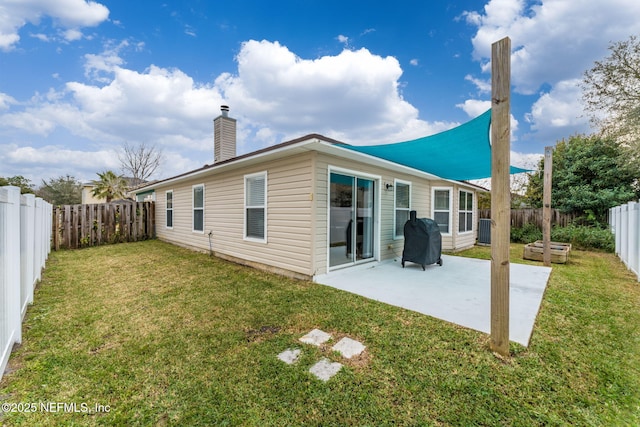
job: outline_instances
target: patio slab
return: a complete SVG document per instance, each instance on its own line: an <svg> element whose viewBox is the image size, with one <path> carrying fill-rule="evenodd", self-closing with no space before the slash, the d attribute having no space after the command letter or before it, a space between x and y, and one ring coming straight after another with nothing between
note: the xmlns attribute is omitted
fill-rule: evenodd
<svg viewBox="0 0 640 427"><path fill-rule="evenodd" d="M414 311L486 333L490 333L490 261L453 256L442 255L443 266L429 265L424 272L420 265L408 263L403 270L399 259L364 264L331 272L324 275L316 276L315 282ZM535 321L551 271L549 267L535 266L510 263L510 340L525 346L529 343Z"/></svg>

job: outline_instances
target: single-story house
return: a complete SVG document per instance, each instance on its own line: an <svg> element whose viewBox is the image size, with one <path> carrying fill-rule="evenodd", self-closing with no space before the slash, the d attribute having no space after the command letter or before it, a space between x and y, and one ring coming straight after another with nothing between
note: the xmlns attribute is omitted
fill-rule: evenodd
<svg viewBox="0 0 640 427"><path fill-rule="evenodd" d="M443 250L458 251L475 245L477 230L477 194L484 189L464 181L448 179L372 155L347 148L344 143L316 134L312 134L247 154L236 156L236 121L228 116L228 107L223 106L221 115L214 120L214 163L195 170L141 187L136 192L156 192L156 233L159 239L182 246L204 251L212 250L215 255L229 260L295 277L308 278L358 264L401 256L403 248L403 225L409 217L409 211L416 210L417 216L436 219L442 234Z"/></svg>

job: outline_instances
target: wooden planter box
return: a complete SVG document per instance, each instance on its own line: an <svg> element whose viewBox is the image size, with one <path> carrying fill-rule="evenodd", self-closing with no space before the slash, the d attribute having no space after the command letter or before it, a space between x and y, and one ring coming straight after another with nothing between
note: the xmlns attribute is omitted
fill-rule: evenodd
<svg viewBox="0 0 640 427"><path fill-rule="evenodd" d="M572 244L555 242L551 242L551 263L567 263ZM536 242L525 245L523 258L528 260L543 261L543 251L544 253L543 241L536 241Z"/></svg>

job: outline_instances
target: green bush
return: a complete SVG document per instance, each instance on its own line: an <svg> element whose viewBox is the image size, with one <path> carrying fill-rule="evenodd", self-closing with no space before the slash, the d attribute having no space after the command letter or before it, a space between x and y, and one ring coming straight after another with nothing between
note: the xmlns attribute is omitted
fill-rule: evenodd
<svg viewBox="0 0 640 427"><path fill-rule="evenodd" d="M594 226L574 225L570 225L566 227L553 227L551 233L551 240L556 242L571 243L574 249L589 250L603 250L607 252L613 252L615 248L615 242L613 234L607 229ZM521 228L511 228L511 241L515 243L530 243L543 238L541 230L534 224L526 224Z"/></svg>
<svg viewBox="0 0 640 427"><path fill-rule="evenodd" d="M515 243L523 243L527 244L543 238L541 231L535 224L529 223L520 228L511 228L511 241Z"/></svg>
<svg viewBox="0 0 640 427"><path fill-rule="evenodd" d="M614 252L615 248L615 241L614 236L610 230L604 228L574 225L570 225L566 227L555 227L552 229L551 236L552 241L571 243L573 248L586 250L595 249L603 250L607 252Z"/></svg>

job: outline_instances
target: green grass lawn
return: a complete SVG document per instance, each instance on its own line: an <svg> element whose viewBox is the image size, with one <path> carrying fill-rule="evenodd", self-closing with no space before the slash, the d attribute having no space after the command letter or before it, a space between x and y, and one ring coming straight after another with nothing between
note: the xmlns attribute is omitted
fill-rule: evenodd
<svg viewBox="0 0 640 427"><path fill-rule="evenodd" d="M488 336L429 317L309 282L293 280L236 265L157 241L150 241L52 253L24 324L23 344L13 353L9 365L12 370L0 382L1 403L59 403L76 403L78 412L0 413L0 422L9 425L250 425L378 425L623 426L640 425L640 285L613 254L573 251L570 264L555 265L528 349L512 343L512 358L500 359L488 351ZM331 333L335 341L346 335L367 345L364 355L348 361L327 349L306 346L297 339L315 327ZM343 370L325 384L308 373L309 367L323 356L345 364ZM287 348L303 348L301 359L290 367L275 357ZM475 248L465 255L488 258L490 248ZM105 406L100 413L82 413L85 403L91 411L96 403ZM513 262L522 256L522 245L513 245Z"/></svg>

